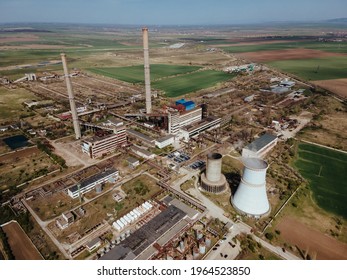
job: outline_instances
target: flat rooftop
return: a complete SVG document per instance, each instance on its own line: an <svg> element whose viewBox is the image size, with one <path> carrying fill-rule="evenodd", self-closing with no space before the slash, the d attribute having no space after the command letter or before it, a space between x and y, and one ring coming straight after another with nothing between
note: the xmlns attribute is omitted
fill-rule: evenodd
<svg viewBox="0 0 347 280"><path fill-rule="evenodd" d="M190 132L198 128L205 126L205 125L217 120L222 120L219 118L214 116L210 116L206 118L201 120L202 121L195 122L192 124L186 126L181 129L188 131L189 132Z"/></svg>
<svg viewBox="0 0 347 280"><path fill-rule="evenodd" d="M104 260L120 260L128 258L131 256L135 258L139 255L165 233L171 228L181 221L187 214L173 205L170 205L164 210L146 224L140 228L119 244L112 249L99 259ZM120 253L120 248L121 250L124 253Z"/></svg>
<svg viewBox="0 0 347 280"><path fill-rule="evenodd" d="M132 129L127 129L127 133L132 135L136 137L141 139L142 140L150 143L154 143L155 140L152 138L140 132L136 131Z"/></svg>
<svg viewBox="0 0 347 280"><path fill-rule="evenodd" d="M277 139L277 136L270 134L267 133L258 138L248 145L245 148L252 151L257 152L259 151L272 142Z"/></svg>
<svg viewBox="0 0 347 280"><path fill-rule="evenodd" d="M117 170L113 168L106 170L90 177L80 182L80 189L81 191L89 185L95 182L112 174L118 172L118 170ZM78 185L74 185L73 187L69 188L70 191L74 193L74 192L78 191Z"/></svg>
<svg viewBox="0 0 347 280"><path fill-rule="evenodd" d="M158 142L163 142L170 139L176 137L174 135L170 134L169 135L162 137L156 140Z"/></svg>

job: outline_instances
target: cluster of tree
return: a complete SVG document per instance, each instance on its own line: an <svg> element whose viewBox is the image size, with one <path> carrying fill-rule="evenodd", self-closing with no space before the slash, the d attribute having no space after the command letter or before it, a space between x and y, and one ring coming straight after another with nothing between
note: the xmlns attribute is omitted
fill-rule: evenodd
<svg viewBox="0 0 347 280"><path fill-rule="evenodd" d="M37 142L37 147L42 151L46 153L58 164L63 168L67 168L66 161L61 157L53 153L52 150L43 143L40 141Z"/></svg>
<svg viewBox="0 0 347 280"><path fill-rule="evenodd" d="M0 227L0 239L3 245L4 251L6 254L8 259L10 260L14 260L15 258L12 251L10 246L8 242L8 238L5 232L4 232L2 227Z"/></svg>

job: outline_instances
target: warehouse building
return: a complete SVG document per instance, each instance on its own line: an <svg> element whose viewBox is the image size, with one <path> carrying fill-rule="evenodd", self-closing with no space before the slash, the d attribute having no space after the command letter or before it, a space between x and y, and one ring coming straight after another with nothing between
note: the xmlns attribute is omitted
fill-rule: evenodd
<svg viewBox="0 0 347 280"><path fill-rule="evenodd" d="M68 189L68 195L72 198L76 198L80 196L80 194L82 194L86 193L90 191L99 184L102 184L110 180L114 180L118 179L119 173L119 171L113 168L106 170L90 177L84 180L79 184L73 186Z"/></svg>
<svg viewBox="0 0 347 280"><path fill-rule="evenodd" d="M170 199L167 209L166 208L146 224L137 230L124 240L120 244L113 248L99 259L104 260L118 260L141 259L147 259L156 252L155 247L151 246L155 243L158 243L163 246L185 227L189 224L190 219L196 219L198 216L198 212L190 207L185 205L176 199Z"/></svg>
<svg viewBox="0 0 347 280"><path fill-rule="evenodd" d="M247 157L258 158L264 158L265 156L277 143L278 137L271 134L266 133L245 147L242 151L242 157L249 158Z"/></svg>

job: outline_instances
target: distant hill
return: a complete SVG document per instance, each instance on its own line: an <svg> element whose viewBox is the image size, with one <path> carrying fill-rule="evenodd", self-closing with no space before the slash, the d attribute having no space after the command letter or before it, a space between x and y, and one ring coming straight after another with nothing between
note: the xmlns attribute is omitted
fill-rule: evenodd
<svg viewBox="0 0 347 280"><path fill-rule="evenodd" d="M325 22L334 23L346 23L347 25L347 18L338 18L334 19L330 19Z"/></svg>

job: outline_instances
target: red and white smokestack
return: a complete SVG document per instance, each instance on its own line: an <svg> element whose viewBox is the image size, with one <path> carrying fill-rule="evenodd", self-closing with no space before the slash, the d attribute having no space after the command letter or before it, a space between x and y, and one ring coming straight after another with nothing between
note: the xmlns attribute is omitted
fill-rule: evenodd
<svg viewBox="0 0 347 280"><path fill-rule="evenodd" d="M73 93L72 89L72 85L70 79L67 66L66 57L65 53L62 53L61 56L63 66L64 70L65 79L68 93L69 103L70 101L70 106L72 117L75 134L76 139L80 139L81 137L81 132L78 117L77 111L76 107Z"/></svg>
<svg viewBox="0 0 347 280"><path fill-rule="evenodd" d="M143 39L144 59L145 85L146 113L149 114L152 112L151 97L150 75L149 55L148 32L148 28L144 28L142 29L143 35Z"/></svg>

